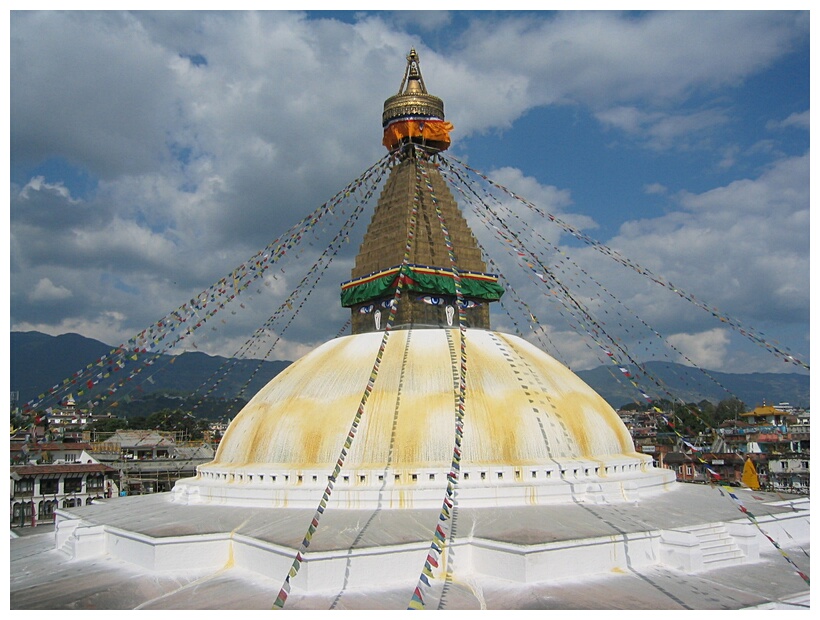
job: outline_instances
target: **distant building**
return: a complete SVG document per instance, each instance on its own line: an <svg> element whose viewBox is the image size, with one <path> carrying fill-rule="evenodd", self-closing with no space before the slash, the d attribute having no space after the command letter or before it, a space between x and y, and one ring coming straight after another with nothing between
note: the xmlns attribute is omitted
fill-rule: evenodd
<svg viewBox="0 0 820 620"><path fill-rule="evenodd" d="M98 460L116 469L120 477L120 493L124 495L134 495L170 491L177 480L196 475L196 466L209 462L214 459L214 449L208 441L194 442L182 442L177 439L179 433L150 430L119 430L103 440L91 443L91 454Z"/></svg>
<svg viewBox="0 0 820 620"><path fill-rule="evenodd" d="M808 457L796 458L792 455L788 457L768 459L768 481L773 490L804 494L809 494L810 470L810 461Z"/></svg>
<svg viewBox="0 0 820 620"><path fill-rule="evenodd" d="M707 434L685 437L662 429L666 426L659 424L659 414L651 411L618 411L619 415L631 434L637 451L653 456L655 465L675 470L678 481L703 483L718 480L739 485L746 458L752 458L763 486L774 491L808 494L810 479L810 412L783 402L776 405L764 404L739 415L737 419L727 420Z"/></svg>
<svg viewBox="0 0 820 620"><path fill-rule="evenodd" d="M11 464L59 464L98 463L89 453L91 449L91 443L73 443L51 442L38 443L12 442L11 455Z"/></svg>
<svg viewBox="0 0 820 620"><path fill-rule="evenodd" d="M94 414L92 410L80 409L72 395L69 395L61 407L46 410L45 419L52 437L79 440L82 436L82 429L94 422L114 417L112 413L102 414Z"/></svg>
<svg viewBox="0 0 820 620"><path fill-rule="evenodd" d="M54 513L57 508L68 508L90 504L93 500L114 497L118 492L118 474L116 469L97 463L79 463L75 464L34 464L11 466L10 523L11 527L34 526L42 522L53 523Z"/></svg>

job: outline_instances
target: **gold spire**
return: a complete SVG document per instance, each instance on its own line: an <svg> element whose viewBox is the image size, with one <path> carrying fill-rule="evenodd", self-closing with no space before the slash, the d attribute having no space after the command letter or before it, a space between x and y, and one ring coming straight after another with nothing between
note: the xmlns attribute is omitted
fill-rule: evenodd
<svg viewBox="0 0 820 620"><path fill-rule="evenodd" d="M428 93L420 70L418 54L413 47L408 55L406 69L398 93L385 101L382 120L384 128L393 120L410 117L421 117L444 120L444 105L441 99Z"/></svg>
<svg viewBox="0 0 820 620"><path fill-rule="evenodd" d="M453 128L443 117L443 101L427 92L419 67L417 52L411 48L399 93L385 100L383 145L399 155L382 192L351 272L352 279L341 286L342 305L351 309L352 333L384 330L387 315L395 310L393 326L453 327L458 305L461 301L467 326L489 329L489 304L502 296L503 290L495 275L486 273L479 246L434 160L450 143L449 132ZM453 276L454 260L460 276L462 300L458 300ZM399 281L404 282L404 293L394 310L394 297ZM419 173L425 175L429 193L419 190ZM441 226L441 219L446 221L450 242L446 242ZM408 250L408 239L413 239Z"/></svg>

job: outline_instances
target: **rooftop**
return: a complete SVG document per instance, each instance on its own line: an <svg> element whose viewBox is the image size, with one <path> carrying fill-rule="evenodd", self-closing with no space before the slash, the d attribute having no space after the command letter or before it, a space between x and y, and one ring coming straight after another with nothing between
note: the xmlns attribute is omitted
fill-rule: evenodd
<svg viewBox="0 0 820 620"><path fill-rule="evenodd" d="M433 579L429 605L453 609L744 609L749 608L808 609L810 589L773 545L761 541L758 561L699 572L679 570L663 562L647 562L643 541L662 530L669 532L708 522L749 522L721 489L680 483L675 490L645 503L606 505L586 503L537 507L458 509L455 534L447 558L455 577ZM221 506L181 506L170 503L170 493L118 499L59 512L82 520L93 529L98 525L127 532L127 541L153 540L158 555L163 543L198 540L207 552L175 547L174 554L200 559L179 570L153 570L115 558L113 553L75 560L55 548L55 534L27 536L11 541L11 609L271 609L295 550L314 512L309 509L237 509ZM296 577L287 609L405 609L412 594L438 510L334 510L331 502L306 556L304 573ZM807 516L807 501L781 495L741 491L743 504L806 575L809 570L809 536L797 523ZM345 579L342 587L303 589L322 569L322 560L336 556ZM623 544L627 552L622 566L605 568L607 559L594 554L604 540ZM530 555L530 571L537 563L553 577L520 582L515 575L515 559ZM475 569L480 549L507 549L507 563L493 563L492 572ZM406 563L413 578L395 577L388 568L400 549L420 543ZM222 556L211 547L220 536L231 543L231 551ZM370 565L356 563L356 553L368 554ZM561 559L566 551L576 559L571 564ZM586 568L587 574L571 574Z"/></svg>

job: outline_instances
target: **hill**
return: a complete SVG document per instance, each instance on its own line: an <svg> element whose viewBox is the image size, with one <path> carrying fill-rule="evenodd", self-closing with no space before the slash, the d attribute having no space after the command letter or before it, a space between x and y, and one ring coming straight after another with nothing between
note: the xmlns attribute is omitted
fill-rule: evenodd
<svg viewBox="0 0 820 620"><path fill-rule="evenodd" d="M249 399L276 375L289 365L290 361L266 361L242 359L232 359L195 352L187 352L175 356L161 355L151 368L151 374L141 374L141 382L135 382L134 389L143 394L162 392L187 395L197 391L200 395L209 391L217 380L219 385L209 395L216 398L235 398L252 375L252 379L244 392L244 398ZM66 334L55 337L36 332L11 332L10 357L11 391L19 391L19 402L25 403L57 384L112 350L112 346L75 334Z"/></svg>
<svg viewBox="0 0 820 620"><path fill-rule="evenodd" d="M785 402L808 408L810 404L809 375L793 373L767 373L737 374L701 370L673 363L650 361L641 368L627 367L638 384L651 398L697 402L707 400L716 403L728 398L738 397L750 408L763 403ZM149 378L145 377L139 386L144 393L167 392L183 395L206 392L219 380L219 386L208 395L220 398L235 398L252 374L256 373L242 395L247 400L292 362L286 361L265 361L223 358L192 351L175 356L163 355L156 363ZM111 350L112 346L75 334L66 334L55 337L36 332L11 332L11 389L19 391L20 402L25 403ZM576 373L614 407L645 400L637 389L613 366L602 366Z"/></svg>
<svg viewBox="0 0 820 620"><path fill-rule="evenodd" d="M780 402L788 402L792 405L806 408L810 407L810 375L791 373L758 373L740 374L698 369L669 362L651 361L643 364L643 370L631 365L627 367L638 385L653 399L681 400L696 403L707 400L716 404L727 398L740 398L750 409L763 403L776 404ZM614 407L635 402L645 402L645 397L613 366L601 366L594 369L576 373Z"/></svg>

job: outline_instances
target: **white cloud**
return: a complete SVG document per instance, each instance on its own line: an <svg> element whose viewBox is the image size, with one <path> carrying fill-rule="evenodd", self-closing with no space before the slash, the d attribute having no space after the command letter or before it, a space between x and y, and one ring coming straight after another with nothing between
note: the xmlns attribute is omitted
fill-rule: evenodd
<svg viewBox="0 0 820 620"><path fill-rule="evenodd" d="M46 322L46 323L23 321L13 327L17 331L36 331L54 336L67 333L77 333L92 338L109 345L113 343L119 344L119 337L122 332L122 325L125 315L114 312L109 312L95 320L91 320L72 318L62 320L58 323Z"/></svg>
<svg viewBox="0 0 820 620"><path fill-rule="evenodd" d="M62 182L52 183L48 183L42 175L39 175L30 179L30 180L19 193L19 197L24 200L31 200L35 192L41 192L52 193L62 199L70 203L76 203L77 201L71 197L70 191L65 186Z"/></svg>
<svg viewBox="0 0 820 620"><path fill-rule="evenodd" d="M675 198L680 208L660 217L623 223L618 236L608 242L610 246L701 300L707 300L722 312L737 317L742 316L754 323L773 321L807 321L809 308L809 154L780 161L756 178L740 180L700 194L682 193ZM680 313L678 305L669 306L653 297L634 304L636 308L645 308L649 316L667 326L682 318L674 314L664 317L662 309L672 313ZM602 281L619 282L615 267L599 266ZM627 301L642 291L631 284L632 293L624 293Z"/></svg>
<svg viewBox="0 0 820 620"><path fill-rule="evenodd" d="M713 369L722 367L728 350L729 338L725 329L715 328L704 332L692 334L682 333L670 335L667 340L684 355L701 368Z"/></svg>
<svg viewBox="0 0 820 620"><path fill-rule="evenodd" d="M412 26L416 25L425 30L430 31L442 29L452 23L453 16L451 12L444 10L410 10L406 11L391 11L388 16L394 23L400 26Z"/></svg>
<svg viewBox="0 0 820 620"><path fill-rule="evenodd" d="M471 15L472 22L449 43L450 52L435 51L396 25L410 17L434 38L452 14L371 15L349 23L272 10L268 12L13 13L11 21L11 163L28 170L56 158L94 178L93 188L81 192L71 180L31 173L11 195L12 328L35 325L42 331L75 330L111 343L123 340L211 284L344 186L383 154L380 123L383 99L397 92L408 49L416 45L429 90L444 99L458 139L506 128L531 109L557 103L584 105L618 136L655 149L720 148L724 164L733 166L740 156L733 145L709 143L712 131L727 124L729 105L711 89L739 83L784 55L809 32L805 14L754 12L620 14L599 12ZM669 201L664 217L626 223L610 244L730 310L768 319L783 313L800 319L808 306L808 155L785 160L756 176L707 191L668 193L665 178L647 185L645 192ZM511 165L489 175L580 230L596 228L593 217L572 213L577 187L549 181L551 170L535 176ZM294 354L345 319L334 283L348 278L354 243L344 247L325 280L334 284L313 294L312 321L296 322L286 341ZM254 330L281 300L266 297L260 292L254 313L213 335L213 347L229 354L241 339L240 328ZM674 324L679 307L627 282L623 298L664 326ZM49 314L48 304L27 303L31 281L51 296L74 292L67 314ZM518 213L523 224L553 244L562 239L562 233L525 210ZM275 288L289 293L310 260L306 257L287 266ZM620 284L622 273L605 265L599 278ZM781 126L804 126L809 112L782 120ZM697 106L690 101L695 94L705 95ZM584 251L572 254L583 265Z"/></svg>
<svg viewBox="0 0 820 620"><path fill-rule="evenodd" d="M31 291L28 296L31 301L38 302L58 301L72 297L72 291L65 287L56 285L48 278L41 278Z"/></svg>
<svg viewBox="0 0 820 620"><path fill-rule="evenodd" d="M749 74L766 66L777 56L789 51L796 31L808 36L807 14L782 13L775 16L752 12L651 12L635 17L618 13L581 11L558 14L554 19L535 21L524 16L509 19L478 22L467 36L461 56L472 58L485 68L486 81L490 81L495 71L514 72L527 76L527 97L542 104L569 99L609 108L613 103L646 99L660 103L678 100L699 89L737 83Z"/></svg>
<svg viewBox="0 0 820 620"><path fill-rule="evenodd" d="M767 129L774 129L795 128L808 130L810 127L810 111L807 110L799 113L793 113L786 118L780 121L774 120L767 122Z"/></svg>
<svg viewBox="0 0 820 620"><path fill-rule="evenodd" d="M683 149L688 148L706 139L709 131L728 122L729 118L725 112L716 109L674 114L656 111L646 112L631 106L625 106L600 111L595 116L604 125L621 131L631 135L650 148L661 150L671 148Z"/></svg>

